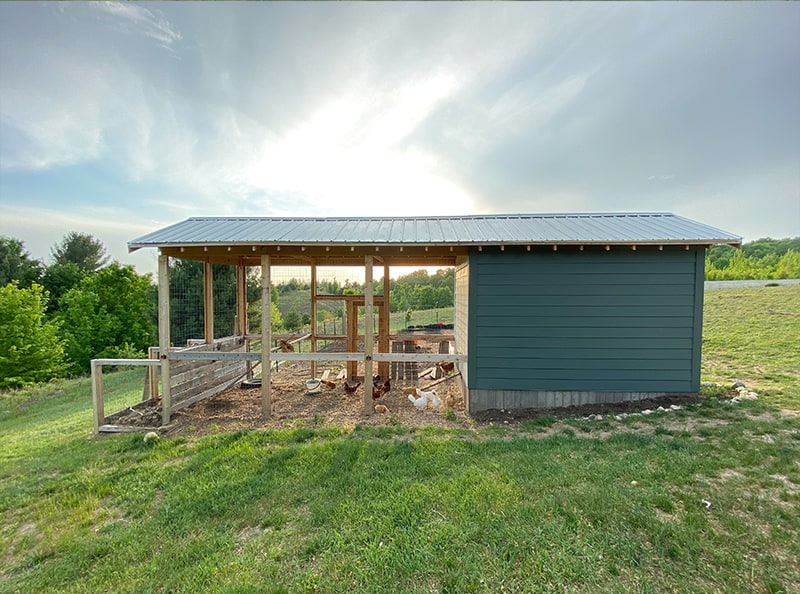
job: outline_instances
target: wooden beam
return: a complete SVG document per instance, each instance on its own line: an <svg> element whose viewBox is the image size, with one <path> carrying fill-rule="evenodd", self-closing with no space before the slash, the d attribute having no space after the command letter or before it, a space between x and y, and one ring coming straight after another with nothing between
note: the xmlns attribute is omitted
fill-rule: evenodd
<svg viewBox="0 0 800 594"><path fill-rule="evenodd" d="M209 259L203 262L204 310L203 309L204 320L204 339L207 344L211 344L214 339L214 327L213 282L213 264Z"/></svg>
<svg viewBox="0 0 800 594"><path fill-rule="evenodd" d="M374 348L373 316L374 312L374 307L373 264L373 256L365 256L365 308L364 357L365 365L364 380L363 384L364 388L364 414L369 415L374 412L372 401L372 388L373 368L372 357Z"/></svg>
<svg viewBox="0 0 800 594"><path fill-rule="evenodd" d="M158 325L159 351L161 360L162 394L162 425L168 425L170 421L171 393L171 380L169 354L170 344L170 315L169 256L161 254L158 260Z"/></svg>
<svg viewBox="0 0 800 594"><path fill-rule="evenodd" d="M91 364L101 366L108 365L121 366L160 366L162 361L155 359L126 359L103 358L99 359L93 359Z"/></svg>
<svg viewBox="0 0 800 594"><path fill-rule="evenodd" d="M269 254L262 254L261 259L261 333L262 337L261 352L261 363L262 385L261 391L262 405L262 417L267 420L271 414L271 402L270 379L271 372L270 363L271 328L271 299L270 258Z"/></svg>
<svg viewBox="0 0 800 594"><path fill-rule="evenodd" d="M361 305L365 305L365 296L356 294L340 295L321 295L317 295L317 300L322 301L354 301ZM373 302L378 305L384 301L384 297L380 295L376 296L373 296Z"/></svg>
<svg viewBox="0 0 800 594"><path fill-rule="evenodd" d="M264 353L249 352L201 351L174 351L169 354L172 361L196 361L263 360ZM334 352L330 353L320 352L315 353L279 352L269 352L269 361L345 361L356 362L364 360L364 352ZM466 354L406 353L372 353L372 361L423 362L464 362L468 359ZM128 360L100 359L105 364L119 364ZM145 359L139 359L134 361L148 361ZM148 363L138 363L143 365Z"/></svg>

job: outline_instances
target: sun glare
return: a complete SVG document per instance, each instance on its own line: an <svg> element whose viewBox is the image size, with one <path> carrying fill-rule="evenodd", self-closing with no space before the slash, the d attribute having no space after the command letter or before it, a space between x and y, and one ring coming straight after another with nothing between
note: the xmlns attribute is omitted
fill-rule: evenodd
<svg viewBox="0 0 800 594"><path fill-rule="evenodd" d="M328 214L351 215L449 214L469 212L471 200L465 191L444 175L436 158L423 152L409 150L401 146L401 141L413 132L441 101L453 92L457 82L451 75L437 75L402 87L390 96L359 96L347 95L333 99L280 139L265 142L260 155L244 177L252 185L270 193L287 192L305 196Z"/></svg>

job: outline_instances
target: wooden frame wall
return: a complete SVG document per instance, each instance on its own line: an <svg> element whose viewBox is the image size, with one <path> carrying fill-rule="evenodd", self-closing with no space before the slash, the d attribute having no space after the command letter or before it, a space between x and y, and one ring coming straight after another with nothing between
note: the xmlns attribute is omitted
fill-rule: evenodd
<svg viewBox="0 0 800 594"><path fill-rule="evenodd" d="M390 362L401 356L390 354L390 313L389 280L390 262L397 266L430 265L453 266L455 256L451 247L449 255L427 254L428 248L424 248L426 258L421 262L421 248L411 249L412 253L391 258L369 254L359 256L339 248L322 258L284 254L279 256L280 246L269 249L252 247L253 254L242 255L240 245L237 249L238 254L231 254L233 247L229 246L224 250L219 247L212 249L202 248L202 258L197 248L162 248L159 257L159 348L162 372L162 424L169 425L171 410L170 375L169 258L173 257L203 260L204 279L204 341L209 345L214 343L213 263L236 265L236 310L234 335L248 337L246 267L256 265L255 257L261 267L261 296L262 302L261 333L262 353L239 353L249 362L260 357L262 369L262 417L269 418L271 414L270 364L272 360L306 360L311 362L312 375L316 376L317 361L323 360L317 352L319 338L345 338L348 342L347 364L348 376L356 377L359 360L364 362L365 374L363 403L365 414L372 414L372 381L374 362L378 363L377 371L383 377L389 377ZM311 354L293 353L270 353L271 335L271 267L276 263L283 265L311 264L311 303L312 319ZM361 295L318 295L317 290L317 265L365 266L365 293ZM319 300L337 300L346 302L348 327L344 336L318 335L316 317ZM361 305L365 308L364 352L358 352L358 321L357 310ZM374 268L376 260L383 264L383 295L374 295ZM461 360L463 356L404 355L402 361L412 356L420 361ZM378 336L374 332L375 307L378 307ZM378 357L374 352L376 337L378 342ZM195 354L198 359L205 358L200 354Z"/></svg>

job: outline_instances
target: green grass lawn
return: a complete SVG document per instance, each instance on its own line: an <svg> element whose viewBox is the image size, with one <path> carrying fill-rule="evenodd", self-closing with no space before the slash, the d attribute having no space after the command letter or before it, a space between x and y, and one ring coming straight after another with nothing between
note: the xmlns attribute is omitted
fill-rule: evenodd
<svg viewBox="0 0 800 594"><path fill-rule="evenodd" d="M710 399L688 410L623 419L558 421L550 416L512 426L485 426L462 430L414 429L392 426L346 430L331 426L167 439L145 444L141 435L91 436L90 381L81 379L0 395L0 592L800 592L800 418L778 409L800 410L797 358L782 334L798 335L796 316L768 312L798 313L800 286L707 293L705 379L729 382L739 378L763 393L760 400L737 405ZM142 389L139 370L107 375L108 392L122 395Z"/></svg>
<svg viewBox="0 0 800 594"><path fill-rule="evenodd" d="M800 303L800 286L778 286L772 287L708 291L705 295L703 355L703 380L728 383L740 380L764 396L768 402L777 406L796 410L800 409Z"/></svg>

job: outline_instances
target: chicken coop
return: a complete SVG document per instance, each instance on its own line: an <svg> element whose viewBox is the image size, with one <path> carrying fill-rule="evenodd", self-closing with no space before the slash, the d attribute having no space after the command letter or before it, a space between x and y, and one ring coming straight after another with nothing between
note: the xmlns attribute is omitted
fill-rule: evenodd
<svg viewBox="0 0 800 594"><path fill-rule="evenodd" d="M314 362L332 358L316 350L321 337L312 329L309 352L287 352L266 348L251 353L245 342L254 338L271 345L270 297L272 269L282 266L310 266L313 287L318 266L358 266L364 269L364 295L337 296L351 312L362 307L364 322L362 334L355 322L342 330L348 351L336 355L351 366L363 365L364 377L410 362L453 363L460 374L467 411L566 406L647 398L699 390L705 248L715 244L741 245L741 237L670 213L626 213L622 214L526 214L432 217L264 218L191 218L131 241L128 249L154 248L159 250L159 344L165 425L178 405L172 396L189 393L192 402L214 393L214 382L231 378L253 363L262 363L262 415L270 416L270 370L272 362L294 360ZM393 347L388 327L390 293L387 286L375 286L376 269L386 284L391 266L455 267L453 350L424 354ZM206 276L204 338L188 349L173 346L170 335L170 258L202 262ZM216 263L237 267L234 335L217 339L213 325L213 267ZM259 328L249 328L245 278L250 268L259 272L261 311ZM330 296L318 295L315 287L311 295L312 320L318 304ZM174 377L176 368L186 378L194 378L189 390ZM364 388L364 413L372 412L372 398ZM203 376L198 370L204 366L217 366Z"/></svg>

